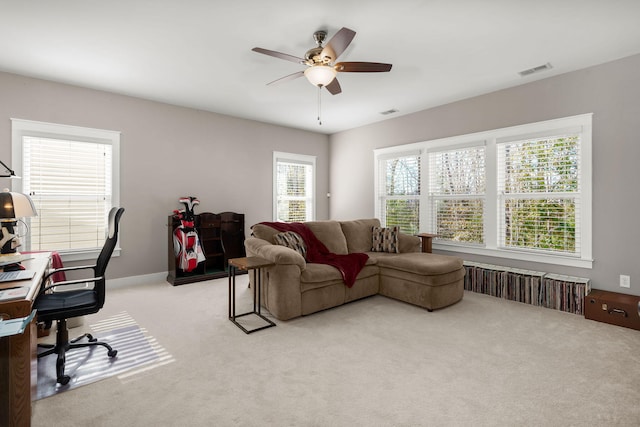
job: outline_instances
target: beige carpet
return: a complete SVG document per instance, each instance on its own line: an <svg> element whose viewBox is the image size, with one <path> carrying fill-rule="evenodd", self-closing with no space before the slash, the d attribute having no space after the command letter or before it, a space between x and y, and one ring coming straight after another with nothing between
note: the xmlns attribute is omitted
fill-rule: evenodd
<svg viewBox="0 0 640 427"><path fill-rule="evenodd" d="M247 336L227 319L227 281L223 279L175 287L165 283L110 290L105 309L84 321L87 326L126 310L172 356L175 362L127 376L116 376L34 402L33 426L103 426L565 426L640 426L640 332L587 320L580 316L466 292L462 302L434 313L377 295L342 307L287 322L275 321L279 325ZM239 276L240 299L248 304L250 299L245 276Z"/></svg>

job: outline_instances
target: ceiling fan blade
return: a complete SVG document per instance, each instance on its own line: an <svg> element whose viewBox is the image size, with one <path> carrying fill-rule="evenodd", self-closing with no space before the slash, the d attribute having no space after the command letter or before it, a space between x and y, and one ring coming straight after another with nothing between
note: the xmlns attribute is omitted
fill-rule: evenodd
<svg viewBox="0 0 640 427"><path fill-rule="evenodd" d="M286 82L287 81L293 80L300 77L304 75L304 71L298 71L300 72L293 73L275 80L268 83L266 84L268 85Z"/></svg>
<svg viewBox="0 0 640 427"><path fill-rule="evenodd" d="M291 55L279 52L261 48L255 46L252 51L275 57L293 62L299 63L303 63L304 59Z"/></svg>
<svg viewBox="0 0 640 427"><path fill-rule="evenodd" d="M379 63L367 62L341 62L336 64L335 64L334 68L339 72L387 72L391 70L392 64Z"/></svg>
<svg viewBox="0 0 640 427"><path fill-rule="evenodd" d="M335 61L344 51L348 46L351 42L355 36L356 32L350 29L344 27L335 34L323 49L321 56L322 58L329 57L331 62Z"/></svg>
<svg viewBox="0 0 640 427"><path fill-rule="evenodd" d="M341 93L341 88L337 78L335 78L326 86L325 86L328 91L333 95L337 95L337 94Z"/></svg>

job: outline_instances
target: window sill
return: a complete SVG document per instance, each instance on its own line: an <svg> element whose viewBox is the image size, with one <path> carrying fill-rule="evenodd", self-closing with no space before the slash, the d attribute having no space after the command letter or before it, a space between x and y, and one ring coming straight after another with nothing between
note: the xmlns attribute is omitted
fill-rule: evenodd
<svg viewBox="0 0 640 427"><path fill-rule="evenodd" d="M79 251L59 252L61 258L64 263L68 262L81 261L96 261L101 251L101 247L100 249L83 251ZM117 247L119 248L115 248L111 257L118 257L120 254L121 248Z"/></svg>
<svg viewBox="0 0 640 427"><path fill-rule="evenodd" d="M572 267L592 269L593 265L593 259L587 259L565 256L538 254L527 252L491 249L480 247L473 247L450 244L440 242L440 243L433 241L433 249L457 253L462 257L465 254L472 254L523 261Z"/></svg>

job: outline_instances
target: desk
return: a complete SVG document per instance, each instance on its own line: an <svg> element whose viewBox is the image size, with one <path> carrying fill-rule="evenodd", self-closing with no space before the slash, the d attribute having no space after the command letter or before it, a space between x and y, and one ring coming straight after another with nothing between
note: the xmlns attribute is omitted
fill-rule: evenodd
<svg viewBox="0 0 640 427"><path fill-rule="evenodd" d="M31 422L31 401L36 397L37 381L37 338L36 323L35 318L22 334L4 338L0 338L0 426L29 426ZM30 290L25 298L0 302L0 313L7 315L11 318L25 317L31 312L34 300L40 288L43 276L49 267L51 254L47 252L30 254L34 257L21 263L27 269L36 271L34 277L30 280L25 280L0 284L0 289L4 289L17 286L29 286Z"/></svg>

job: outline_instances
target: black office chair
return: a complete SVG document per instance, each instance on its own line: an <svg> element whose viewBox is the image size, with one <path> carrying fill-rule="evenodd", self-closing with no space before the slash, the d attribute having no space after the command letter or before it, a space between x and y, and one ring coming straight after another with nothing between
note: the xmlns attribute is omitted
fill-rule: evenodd
<svg viewBox="0 0 640 427"><path fill-rule="evenodd" d="M93 277L82 279L54 282L42 288L35 301L34 306L37 311L38 321L50 325L53 321L57 321L56 345L39 344L38 346L49 349L38 354L38 358L55 353L58 355L56 367L58 384L66 385L71 378L64 373L65 367L65 354L69 349L99 345L108 348L108 357L115 357L117 353L109 344L99 341L90 334L85 334L75 339L69 341L67 325L67 319L96 313L103 307L105 300L105 271L117 242L120 217L124 213L124 208L113 207L109 213L108 236L100 253L95 265L65 267L50 271L44 276L45 281L57 272L93 269ZM70 285L86 284L94 284L87 288L55 292L54 288L59 288ZM86 337L89 342L80 343L76 342ZM47 292L53 288L54 292Z"/></svg>

